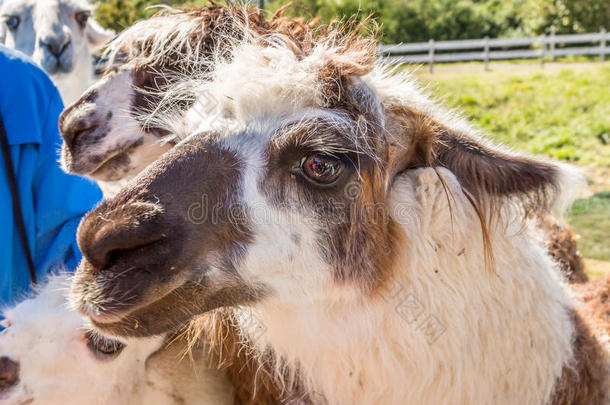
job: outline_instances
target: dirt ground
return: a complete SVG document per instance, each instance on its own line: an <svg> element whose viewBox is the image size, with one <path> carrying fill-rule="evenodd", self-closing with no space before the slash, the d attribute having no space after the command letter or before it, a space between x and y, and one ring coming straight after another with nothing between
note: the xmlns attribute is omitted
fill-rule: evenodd
<svg viewBox="0 0 610 405"><path fill-rule="evenodd" d="M582 168L585 170L587 176L592 182L592 184L589 184L586 197L588 197L598 192L605 191L610 191L610 167L603 167L595 165L590 165Z"/></svg>

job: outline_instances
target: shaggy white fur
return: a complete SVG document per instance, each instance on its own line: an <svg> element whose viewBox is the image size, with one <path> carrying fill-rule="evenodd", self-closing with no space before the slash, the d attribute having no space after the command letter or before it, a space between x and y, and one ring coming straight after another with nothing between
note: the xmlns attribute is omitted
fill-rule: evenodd
<svg viewBox="0 0 610 405"><path fill-rule="evenodd" d="M87 0L5 0L0 2L0 42L9 47L17 49L28 55L48 73L59 88L64 104L68 105L75 101L93 82L92 52L98 49L114 35L113 31L102 28L90 15L94 10Z"/></svg>
<svg viewBox="0 0 610 405"><path fill-rule="evenodd" d="M5 329L0 336L0 357L10 359L19 364L18 381L13 387L4 385L0 395L0 404L12 405L21 404L67 405L71 404L114 405L122 404L139 405L177 405L232 404L231 389L225 377L219 371L208 369L208 360L203 350L190 357L184 355L185 346L178 343L168 345L163 337L123 340L125 347L114 354L105 354L99 350L111 347L90 333L86 319L70 308L66 298L70 278L65 274L52 277L34 297L25 300L14 307L3 311Z"/></svg>
<svg viewBox="0 0 610 405"><path fill-rule="evenodd" d="M300 367L311 390L332 404L364 403L451 404L491 403L512 404L543 404L547 402L564 367L571 362L571 340L574 329L567 310L572 307L564 288L550 269L554 266L542 248L521 232L519 225L509 226L506 233L494 229L492 243L497 261L493 272L485 268L479 221L452 175L443 170L442 176L455 198L450 217L443 186L433 169L423 169L400 177L392 187L392 211L401 225L404 239L390 287L374 300L359 296L357 291L328 286L332 282L321 274L313 278L312 269L323 268L323 262L314 262L310 256L293 264L292 275L307 274L297 284L284 279L272 284L279 296L255 306L242 327L246 331L252 330L252 319L259 320L265 332L256 342L261 354L269 348L290 365ZM250 251L251 260L261 263L260 257L269 257L269 238L262 234ZM270 275L257 273L255 279L262 278L269 283ZM276 229L265 233L269 236L278 234ZM507 223L516 223L507 215ZM304 237L313 246L314 240Z"/></svg>

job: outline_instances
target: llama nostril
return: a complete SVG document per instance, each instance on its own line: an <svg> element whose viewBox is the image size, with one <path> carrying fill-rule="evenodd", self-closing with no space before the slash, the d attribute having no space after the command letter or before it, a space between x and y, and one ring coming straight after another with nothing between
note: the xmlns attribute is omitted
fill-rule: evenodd
<svg viewBox="0 0 610 405"><path fill-rule="evenodd" d="M5 356L0 358L0 390L5 390L13 386L18 382L19 378L19 363L16 362Z"/></svg>
<svg viewBox="0 0 610 405"><path fill-rule="evenodd" d="M120 215L87 216L81 223L77 237L79 245L86 259L94 266L101 269L110 267L118 260L150 246L166 238L165 237L162 214L156 204L141 203L139 204L132 204L124 206ZM102 224L98 223L101 218L105 219Z"/></svg>
<svg viewBox="0 0 610 405"><path fill-rule="evenodd" d="M65 51L71 43L71 40L68 38L51 38L41 41L41 45L47 49L55 58L60 58Z"/></svg>

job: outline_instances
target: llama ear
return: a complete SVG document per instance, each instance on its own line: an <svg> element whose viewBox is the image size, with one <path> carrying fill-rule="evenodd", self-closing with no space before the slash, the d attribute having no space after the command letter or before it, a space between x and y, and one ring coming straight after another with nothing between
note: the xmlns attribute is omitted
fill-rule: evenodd
<svg viewBox="0 0 610 405"><path fill-rule="evenodd" d="M439 132L434 145L434 165L448 168L455 174L463 187L476 197L487 195L500 197L519 194L538 195L559 191L561 180L561 170L559 166L541 159L537 159L506 150L479 139L474 139L458 133L448 131L443 128Z"/></svg>
<svg viewBox="0 0 610 405"><path fill-rule="evenodd" d="M401 107L389 110L390 120L386 119L386 127L391 135L388 140L389 174L391 183L394 176L402 171L419 167L445 167L455 175L462 187L477 200L487 196L494 198L522 195L534 198L526 198L527 202L547 207L550 202L547 197L554 196L562 184L562 167L558 164L522 155L502 148L489 142L450 129L417 111Z"/></svg>
<svg viewBox="0 0 610 405"><path fill-rule="evenodd" d="M90 18L87 23L85 31L87 39L89 44L89 48L94 52L101 48L116 35L113 30L103 28L94 18Z"/></svg>

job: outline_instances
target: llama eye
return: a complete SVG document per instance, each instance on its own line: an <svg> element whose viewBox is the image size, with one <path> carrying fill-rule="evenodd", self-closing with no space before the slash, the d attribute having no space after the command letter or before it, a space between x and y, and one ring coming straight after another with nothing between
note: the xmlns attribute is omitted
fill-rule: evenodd
<svg viewBox="0 0 610 405"><path fill-rule="evenodd" d="M80 28L84 28L87 23L89 18L90 18L90 12L86 11L80 11L82 12L77 12L75 15L75 19L77 23L82 27Z"/></svg>
<svg viewBox="0 0 610 405"><path fill-rule="evenodd" d="M92 353L97 357L101 359L107 359L115 357L119 355L126 345L116 340L110 339L99 335L95 333L89 332L86 336L87 342L87 346Z"/></svg>
<svg viewBox="0 0 610 405"><path fill-rule="evenodd" d="M301 168L306 177L314 183L322 185L329 185L335 182L343 171L344 165L340 159L332 156L322 155L311 155L304 158L301 163Z"/></svg>
<svg viewBox="0 0 610 405"><path fill-rule="evenodd" d="M17 29L21 21L21 19L17 16L8 16L5 22L9 29L13 30Z"/></svg>

